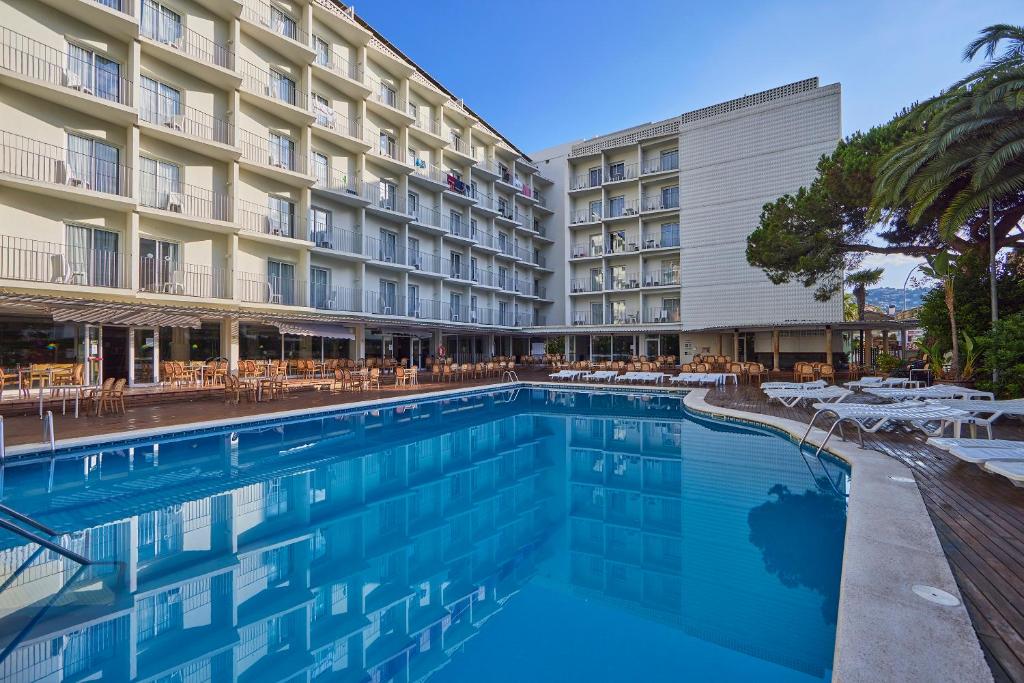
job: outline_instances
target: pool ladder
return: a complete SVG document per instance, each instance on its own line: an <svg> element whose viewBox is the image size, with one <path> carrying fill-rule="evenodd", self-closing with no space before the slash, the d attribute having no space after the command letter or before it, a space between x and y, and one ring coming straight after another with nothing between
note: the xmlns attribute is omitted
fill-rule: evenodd
<svg viewBox="0 0 1024 683"><path fill-rule="evenodd" d="M515 370L505 370L503 374L503 379L508 382L518 382L520 381L517 374Z"/></svg>
<svg viewBox="0 0 1024 683"><path fill-rule="evenodd" d="M88 565L92 563L89 559L54 542L22 527L7 519L0 518L0 528L7 530L81 565ZM53 538L61 534L34 519L0 503L0 514L4 514Z"/></svg>

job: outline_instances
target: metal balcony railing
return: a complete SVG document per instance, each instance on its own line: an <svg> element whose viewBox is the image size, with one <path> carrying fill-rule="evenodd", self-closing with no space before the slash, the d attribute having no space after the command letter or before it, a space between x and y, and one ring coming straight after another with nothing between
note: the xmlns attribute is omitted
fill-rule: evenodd
<svg viewBox="0 0 1024 683"><path fill-rule="evenodd" d="M605 252L603 245L588 242L584 243L577 243L572 246L571 254L570 258L585 258L589 257L602 256Z"/></svg>
<svg viewBox="0 0 1024 683"><path fill-rule="evenodd" d="M606 242L605 249L605 254L616 254L631 253L639 251L640 247L636 234L616 234L610 235Z"/></svg>
<svg viewBox="0 0 1024 683"><path fill-rule="evenodd" d="M618 272L612 268L609 275L610 289L615 290L623 290L638 289L641 284L641 275L637 272Z"/></svg>
<svg viewBox="0 0 1024 683"><path fill-rule="evenodd" d="M280 77L251 63L244 59L239 59L239 69L243 78L242 86L250 92L305 110L307 109L307 98L306 93L298 89L293 81L287 78Z"/></svg>
<svg viewBox="0 0 1024 683"><path fill-rule="evenodd" d="M479 191L470 194L477 200L477 206L490 211L497 211L497 203L492 195Z"/></svg>
<svg viewBox="0 0 1024 683"><path fill-rule="evenodd" d="M372 129L368 131L368 136L367 140L371 146L370 153L379 157L389 159L404 164L412 164L407 156L406 151L395 142L381 138L381 133L379 129Z"/></svg>
<svg viewBox="0 0 1024 683"><path fill-rule="evenodd" d="M571 212L569 220L570 224L579 224L599 222L602 220L602 212L599 210L588 208L583 209L579 209Z"/></svg>
<svg viewBox="0 0 1024 683"><path fill-rule="evenodd" d="M379 315L400 316L408 316L410 309L405 296L400 294L391 295L375 291L365 290L363 294L363 312ZM418 301L414 301L412 308L413 313L418 309Z"/></svg>
<svg viewBox="0 0 1024 683"><path fill-rule="evenodd" d="M306 173L306 160L296 152L295 145L273 140L268 137L245 130L238 130L239 145L242 153L242 158L256 163L299 173Z"/></svg>
<svg viewBox="0 0 1024 683"><path fill-rule="evenodd" d="M514 221L514 210L510 202L499 199L497 206L497 211L500 217L510 221Z"/></svg>
<svg viewBox="0 0 1024 683"><path fill-rule="evenodd" d="M442 302L442 319L453 322L476 323L476 311L472 311L469 305L463 304L453 304L450 302Z"/></svg>
<svg viewBox="0 0 1024 683"><path fill-rule="evenodd" d="M87 51L72 46L65 52L6 28L0 28L0 69L101 99L128 106L132 105L132 82L120 75L121 66L112 61L97 58Z"/></svg>
<svg viewBox="0 0 1024 683"><path fill-rule="evenodd" d="M515 279L514 284L514 291L518 294L525 296L532 296L534 293L532 281L527 280Z"/></svg>
<svg viewBox="0 0 1024 683"><path fill-rule="evenodd" d="M358 63L350 61L335 50L332 49L325 54L318 52L314 60L316 64L338 75L363 84L363 71Z"/></svg>
<svg viewBox="0 0 1024 683"><path fill-rule="evenodd" d="M400 196L396 188L392 186L386 186L390 189L383 189L380 183L372 182L364 182L363 187L363 197L373 206L379 209L400 213L406 213L406 201L404 197Z"/></svg>
<svg viewBox="0 0 1024 683"><path fill-rule="evenodd" d="M470 279L475 283L482 286L492 287L496 286L496 274L494 270L479 268L471 269Z"/></svg>
<svg viewBox="0 0 1024 683"><path fill-rule="evenodd" d="M535 285L535 292L538 297L542 299L547 299L547 290L545 286L541 285Z"/></svg>
<svg viewBox="0 0 1024 683"><path fill-rule="evenodd" d="M178 180L155 173L139 171L140 190L139 201L142 206L168 211L195 218L223 221L232 221L232 200L229 195L211 190L182 183Z"/></svg>
<svg viewBox="0 0 1024 683"><path fill-rule="evenodd" d="M311 110L315 118L313 123L318 126L355 139L361 139L360 123L358 119L350 118L321 103L314 98Z"/></svg>
<svg viewBox="0 0 1024 683"><path fill-rule="evenodd" d="M632 199L628 200L614 201L607 202L605 209L605 218L614 218L635 216L639 214L641 203L639 199Z"/></svg>
<svg viewBox="0 0 1024 683"><path fill-rule="evenodd" d="M161 259L151 256L139 257L139 290L145 292L170 294L208 299L210 298L223 299L230 298L229 271L209 266L177 262L166 258Z"/></svg>
<svg viewBox="0 0 1024 683"><path fill-rule="evenodd" d="M419 271L429 273L441 275L447 271L448 265L448 260L442 258L437 254L410 250L408 253L408 265Z"/></svg>
<svg viewBox="0 0 1024 683"><path fill-rule="evenodd" d="M442 215L442 229L452 235L469 239L473 239L470 222L458 214L450 214L448 215Z"/></svg>
<svg viewBox="0 0 1024 683"><path fill-rule="evenodd" d="M599 187L601 184L603 175L598 168L594 172L590 172L573 176L570 181L570 190L582 190Z"/></svg>
<svg viewBox="0 0 1024 683"><path fill-rule="evenodd" d="M679 160L678 151L644 160L642 166L642 174L650 174L674 170L678 170L679 166Z"/></svg>
<svg viewBox="0 0 1024 683"><path fill-rule="evenodd" d="M272 304L294 306L307 306L309 290L306 282L298 279L242 272L238 272L235 279L238 295L241 301L249 303Z"/></svg>
<svg viewBox="0 0 1024 683"><path fill-rule="evenodd" d="M0 234L0 279L96 287L123 288L127 286L128 274L126 267L130 262L125 254L118 251L60 244Z"/></svg>
<svg viewBox="0 0 1024 683"><path fill-rule="evenodd" d="M362 291L355 289L329 285L325 283L314 283L310 284L310 306L319 310L349 312L359 312L362 307Z"/></svg>
<svg viewBox="0 0 1024 683"><path fill-rule="evenodd" d="M448 139L452 149L461 154L468 157L473 157L473 149L469 142L451 131L449 131Z"/></svg>
<svg viewBox="0 0 1024 683"><path fill-rule="evenodd" d="M656 249L674 247L680 246L679 228L676 225L674 230L663 230L659 232L650 232L645 235L643 241L643 249Z"/></svg>
<svg viewBox="0 0 1024 683"><path fill-rule="evenodd" d="M375 79L371 75L371 90L370 99L373 101L404 113L408 113L408 107L406 101L393 89L379 80Z"/></svg>
<svg viewBox="0 0 1024 683"><path fill-rule="evenodd" d="M416 223L441 229L441 214L436 208L423 206L421 205L414 208L410 208L409 213Z"/></svg>
<svg viewBox="0 0 1024 683"><path fill-rule="evenodd" d="M673 193L666 193L653 196L644 196L642 199L642 211L657 211L662 210L675 209L679 207L679 201L678 192Z"/></svg>
<svg viewBox="0 0 1024 683"><path fill-rule="evenodd" d="M269 235L302 239L304 235L303 231L304 221L294 213L294 207L290 210L283 210L247 201L239 200L239 214L237 222L242 230Z"/></svg>
<svg viewBox="0 0 1024 683"><path fill-rule="evenodd" d="M412 125L419 129L439 137L441 136L441 124L439 120L429 117L425 113L419 112L414 114L411 105L409 115L413 115L415 119Z"/></svg>
<svg viewBox="0 0 1024 683"><path fill-rule="evenodd" d="M529 225L530 221L529 213L520 212L517 208L513 214L513 221L522 226Z"/></svg>
<svg viewBox="0 0 1024 683"><path fill-rule="evenodd" d="M379 262L400 265L407 265L406 256L406 247L396 241L392 241L369 235L364 235L364 249L363 254Z"/></svg>
<svg viewBox="0 0 1024 683"><path fill-rule="evenodd" d="M610 306L602 310L581 310L573 311L571 321L573 325L615 325L636 324L640 322L640 312L636 310L616 310Z"/></svg>
<svg viewBox="0 0 1024 683"><path fill-rule="evenodd" d="M671 286L680 284L680 272L678 268L658 269L644 272L643 281L644 286L652 287L661 286Z"/></svg>
<svg viewBox="0 0 1024 683"><path fill-rule="evenodd" d="M217 66L234 71L234 52L225 46L184 26L181 21L162 13L159 5L151 0L142 0L140 28L141 35L179 51L197 61Z"/></svg>
<svg viewBox="0 0 1024 683"><path fill-rule="evenodd" d="M500 176L500 172L498 163L495 159L487 157L484 157L477 159L476 163L473 168L475 170L479 170L494 176Z"/></svg>
<svg viewBox="0 0 1024 683"><path fill-rule="evenodd" d="M502 240L500 234L496 246L500 253L506 256L514 257L514 249L513 244L509 239Z"/></svg>
<svg viewBox="0 0 1024 683"><path fill-rule="evenodd" d="M584 277L582 278L573 278L570 282L570 291L573 293L598 293L603 291L604 287L603 282L603 278L599 277Z"/></svg>
<svg viewBox="0 0 1024 683"><path fill-rule="evenodd" d="M5 131L0 131L0 173L40 182L60 185L124 197L131 197L130 179L131 169L107 158L102 158L85 153L74 151Z"/></svg>
<svg viewBox="0 0 1024 683"><path fill-rule="evenodd" d="M359 233L334 226L325 222L310 221L310 239L317 247L355 254L362 254L363 240Z"/></svg>
<svg viewBox="0 0 1024 683"><path fill-rule="evenodd" d="M471 238L477 242L481 246L493 249L497 249L497 242L493 233L486 231L474 226L471 223Z"/></svg>
<svg viewBox="0 0 1024 683"><path fill-rule="evenodd" d="M514 246L514 255L515 257L524 261L531 261L532 257L532 251L528 248L520 246L516 243Z"/></svg>
<svg viewBox="0 0 1024 683"><path fill-rule="evenodd" d="M425 178L433 182L444 185L447 184L447 173L434 163L418 158L412 159L413 173L418 176Z"/></svg>
<svg viewBox="0 0 1024 683"><path fill-rule="evenodd" d="M190 137L228 145L235 145L233 124L202 111L182 104L179 98L172 98L144 86L140 90L139 115L140 119L153 125L162 126Z"/></svg>
<svg viewBox="0 0 1024 683"><path fill-rule="evenodd" d="M316 187L328 191L356 196L360 196L360 184L354 174L338 170L319 169L313 164L313 175L317 178Z"/></svg>
<svg viewBox="0 0 1024 683"><path fill-rule="evenodd" d="M679 323L681 320L680 309L672 307L655 307L653 308L646 308L644 312L644 323Z"/></svg>
<svg viewBox="0 0 1024 683"><path fill-rule="evenodd" d="M542 193L536 192L534 194L534 198L540 206L547 207L547 201L545 196Z"/></svg>
<svg viewBox="0 0 1024 683"><path fill-rule="evenodd" d="M308 46L310 42L308 34L300 29L297 21L293 18L286 15L278 9L261 0L244 0L241 16L244 20L263 27L280 36Z"/></svg>
<svg viewBox="0 0 1024 683"><path fill-rule="evenodd" d="M637 178L639 173L639 164L636 163L624 164L611 164L607 167L604 182L607 183L619 182Z"/></svg>

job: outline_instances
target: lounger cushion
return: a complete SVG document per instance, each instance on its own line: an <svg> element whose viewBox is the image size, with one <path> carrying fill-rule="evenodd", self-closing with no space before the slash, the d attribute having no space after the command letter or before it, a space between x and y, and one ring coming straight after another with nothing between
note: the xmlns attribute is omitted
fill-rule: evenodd
<svg viewBox="0 0 1024 683"><path fill-rule="evenodd" d="M1016 449L1010 448L1000 448L966 447L954 446L948 451L954 456L966 462L977 463L1000 460L1024 460L1024 446Z"/></svg>
<svg viewBox="0 0 1024 683"><path fill-rule="evenodd" d="M927 440L927 444L943 450L949 450L953 447L958 446L962 448L1019 448L1024 447L1024 441L1018 440L996 439L983 439L932 437Z"/></svg>
<svg viewBox="0 0 1024 683"><path fill-rule="evenodd" d="M986 462L984 466L987 470L1010 479L1015 485L1019 486L1024 485L1024 460L1010 461L999 460Z"/></svg>

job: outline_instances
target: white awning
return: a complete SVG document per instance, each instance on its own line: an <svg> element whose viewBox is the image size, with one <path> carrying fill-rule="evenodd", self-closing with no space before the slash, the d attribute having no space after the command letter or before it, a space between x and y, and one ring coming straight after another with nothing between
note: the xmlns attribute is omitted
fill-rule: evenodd
<svg viewBox="0 0 1024 683"><path fill-rule="evenodd" d="M272 324L276 326L282 334L289 334L303 336L314 336L338 339L344 339L355 340L354 334L351 328L327 324L296 322L273 322Z"/></svg>
<svg viewBox="0 0 1024 683"><path fill-rule="evenodd" d="M134 309L117 306L62 307L53 307L52 315L55 322L75 322L95 324L149 327L165 326L197 328L201 327L200 318L194 315L165 312L152 309Z"/></svg>

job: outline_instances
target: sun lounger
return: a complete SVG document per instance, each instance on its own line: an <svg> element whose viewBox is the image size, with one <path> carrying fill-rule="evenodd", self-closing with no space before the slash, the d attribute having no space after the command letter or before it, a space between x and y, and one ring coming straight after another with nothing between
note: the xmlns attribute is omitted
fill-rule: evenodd
<svg viewBox="0 0 1024 683"><path fill-rule="evenodd" d="M1018 448L1007 448L999 447L991 448L977 447L955 446L949 449L950 453L963 461L977 464L984 462L999 460L1018 461L1024 461L1024 442L1018 442Z"/></svg>
<svg viewBox="0 0 1024 683"><path fill-rule="evenodd" d="M618 371L595 371L581 376L580 379L587 381L606 381L611 382L618 375Z"/></svg>
<svg viewBox="0 0 1024 683"><path fill-rule="evenodd" d="M1009 479L1014 485L1019 487L1024 486L1024 460L1012 461L996 460L986 461L983 466L986 470Z"/></svg>
<svg viewBox="0 0 1024 683"><path fill-rule="evenodd" d="M827 386L822 388L788 388L766 389L765 393L770 401L774 399L791 408L804 400L819 400L825 402L840 402L854 392L844 388L832 386Z"/></svg>
<svg viewBox="0 0 1024 683"><path fill-rule="evenodd" d="M818 450L819 455L836 429L846 422L852 423L857 427L861 446L863 447L863 432L874 433L892 423L904 423L919 429L929 436L941 436L948 425L953 425L954 437L959 438L961 420L969 416L967 412L940 405L921 402L906 402L897 404L817 403L813 406L816 411L800 443L803 444L819 416L826 413L832 414L835 419ZM939 426L931 428L927 425L937 422Z"/></svg>
<svg viewBox="0 0 1024 683"><path fill-rule="evenodd" d="M563 379L568 380L576 379L585 372L584 371L578 370L561 370L555 373L549 374L549 379L561 380Z"/></svg>
<svg viewBox="0 0 1024 683"><path fill-rule="evenodd" d="M952 447L969 448L1007 448L1012 449L1024 447L1024 441L1017 440L997 439L980 439L958 438L932 437L927 440L927 444L943 450L949 451Z"/></svg>
<svg viewBox="0 0 1024 683"><path fill-rule="evenodd" d="M931 399L926 402L966 411L970 415L962 423L971 425L972 437L977 426L982 426L986 431L991 441L993 434L992 425L995 421L1004 415L1024 416L1024 399L1002 400L961 399Z"/></svg>
<svg viewBox="0 0 1024 683"><path fill-rule="evenodd" d="M882 383L885 378L881 377L870 377L861 377L860 379L853 381L847 382L843 385L849 389L853 389L869 387L880 387L884 385Z"/></svg>
<svg viewBox="0 0 1024 683"><path fill-rule="evenodd" d="M866 388L863 392L894 401L900 401L930 399L959 399L963 398L984 399L990 400L994 398L993 393L949 385L933 385L929 387L917 388Z"/></svg>
<svg viewBox="0 0 1024 683"><path fill-rule="evenodd" d="M806 382L793 382L777 381L765 382L760 385L761 390L774 389L796 388L813 389L817 389L829 386L825 380L817 380Z"/></svg>

